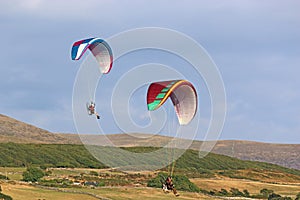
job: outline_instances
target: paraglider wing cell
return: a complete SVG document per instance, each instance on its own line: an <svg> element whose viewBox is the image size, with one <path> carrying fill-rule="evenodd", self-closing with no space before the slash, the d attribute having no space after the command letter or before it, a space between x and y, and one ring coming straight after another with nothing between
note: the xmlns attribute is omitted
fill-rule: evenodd
<svg viewBox="0 0 300 200"><path fill-rule="evenodd" d="M147 96L147 100L148 110L152 111L157 109L166 102L166 100L170 97L174 106L180 125L187 125L194 117L196 113L197 109L197 94L195 89L191 83L185 80L174 80L170 81L166 81L151 83L148 89Z"/></svg>

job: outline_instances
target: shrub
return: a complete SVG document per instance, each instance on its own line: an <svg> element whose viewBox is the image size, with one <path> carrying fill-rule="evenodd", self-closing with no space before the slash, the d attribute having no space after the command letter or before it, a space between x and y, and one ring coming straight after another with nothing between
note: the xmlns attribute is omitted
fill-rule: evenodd
<svg viewBox="0 0 300 200"><path fill-rule="evenodd" d="M229 194L227 190L222 188L219 193L220 195L225 196L229 195Z"/></svg>
<svg viewBox="0 0 300 200"><path fill-rule="evenodd" d="M0 174L0 179L5 180L9 180L9 178L7 176Z"/></svg>
<svg viewBox="0 0 300 200"><path fill-rule="evenodd" d="M13 200L12 197L9 196L4 194L0 193L0 199L3 200Z"/></svg>
<svg viewBox="0 0 300 200"><path fill-rule="evenodd" d="M244 196L244 194L236 188L231 188L230 191L233 196Z"/></svg>
<svg viewBox="0 0 300 200"><path fill-rule="evenodd" d="M300 192L296 195L296 199L294 200L300 200Z"/></svg>
<svg viewBox="0 0 300 200"><path fill-rule="evenodd" d="M98 173L95 171L90 171L89 175L90 174L92 176L98 176Z"/></svg>
<svg viewBox="0 0 300 200"><path fill-rule="evenodd" d="M263 197L268 198L271 193L272 195L273 191L274 190L270 190L265 188L261 190L260 189L260 193Z"/></svg>
<svg viewBox="0 0 300 200"><path fill-rule="evenodd" d="M194 192L199 192L200 190L196 185L191 182L190 181L186 176L182 175L176 175L172 177L173 181L173 183L176 189L179 190ZM164 183L167 176L167 174L165 173L159 173L157 176L151 179L147 182L147 186L150 187L152 187L161 188L163 183Z"/></svg>
<svg viewBox="0 0 300 200"><path fill-rule="evenodd" d="M24 173L23 171L23 178L22 180L27 182L32 181L30 182L35 182L39 180L45 175L43 171L41 169L33 167L29 167Z"/></svg>
<svg viewBox="0 0 300 200"><path fill-rule="evenodd" d="M273 193L269 195L268 200L292 200L292 198L290 197L281 197L281 195Z"/></svg>
<svg viewBox="0 0 300 200"><path fill-rule="evenodd" d="M245 197L250 197L250 194L248 190L246 189L244 189L243 192Z"/></svg>
<svg viewBox="0 0 300 200"><path fill-rule="evenodd" d="M147 187L150 187L161 188L167 176L167 174L165 173L160 172L157 176L153 178L148 180L147 185Z"/></svg>

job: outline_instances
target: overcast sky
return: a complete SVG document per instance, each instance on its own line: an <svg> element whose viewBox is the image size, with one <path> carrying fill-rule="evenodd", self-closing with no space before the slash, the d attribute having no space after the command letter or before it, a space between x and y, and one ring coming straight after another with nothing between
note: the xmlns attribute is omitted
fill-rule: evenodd
<svg viewBox="0 0 300 200"><path fill-rule="evenodd" d="M37 126L53 132L76 132L72 115L72 93L74 80L81 61L75 62L70 59L70 49L73 42L79 39L93 37L107 38L118 33L129 29L147 27L162 27L176 30L190 36L205 48L220 70L225 86L227 98L227 115L225 125L220 139L242 139L268 142L285 143L300 143L300 69L300 2L296 0L269 1L253 0L204 1L194 0L181 1L177 0L169 1L160 0L155 1L137 0L126 1L106 0L76 0L70 1L48 0L0 0L0 39L2 46L0 50L0 80L1 96L0 113Z"/></svg>

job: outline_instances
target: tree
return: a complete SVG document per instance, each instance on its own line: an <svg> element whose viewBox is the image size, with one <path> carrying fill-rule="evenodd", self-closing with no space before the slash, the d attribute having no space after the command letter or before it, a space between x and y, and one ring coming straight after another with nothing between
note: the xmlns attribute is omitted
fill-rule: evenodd
<svg viewBox="0 0 300 200"><path fill-rule="evenodd" d="M231 188L230 191L231 192L233 196L244 196L244 194L236 188Z"/></svg>
<svg viewBox="0 0 300 200"><path fill-rule="evenodd" d="M0 175L0 179L6 180L10 180L9 179L8 177L1 174Z"/></svg>
<svg viewBox="0 0 300 200"><path fill-rule="evenodd" d="M250 194L248 190L246 189L244 189L243 192L245 197L250 197Z"/></svg>
<svg viewBox="0 0 300 200"><path fill-rule="evenodd" d="M260 194L262 194L262 196L268 198L266 197L270 197L268 196L273 193L273 190L269 190L265 188L261 190L260 189Z"/></svg>
<svg viewBox="0 0 300 200"><path fill-rule="evenodd" d="M89 175L90 174L92 176L98 176L98 173L95 171L90 171Z"/></svg>
<svg viewBox="0 0 300 200"><path fill-rule="evenodd" d="M282 197L278 194L273 193L268 196L268 200L278 200Z"/></svg>
<svg viewBox="0 0 300 200"><path fill-rule="evenodd" d="M9 196L4 194L0 193L0 199L3 200L13 200L12 197Z"/></svg>
<svg viewBox="0 0 300 200"><path fill-rule="evenodd" d="M229 194L227 190L222 188L219 193L220 195L227 196Z"/></svg>
<svg viewBox="0 0 300 200"><path fill-rule="evenodd" d="M39 180L45 175L43 171L41 169L33 167L28 167L26 171L24 172L23 173L23 181L29 182L29 181L33 182L37 182Z"/></svg>
<svg viewBox="0 0 300 200"><path fill-rule="evenodd" d="M269 195L268 200L292 200L292 198L290 197L281 197L281 195L273 193Z"/></svg>

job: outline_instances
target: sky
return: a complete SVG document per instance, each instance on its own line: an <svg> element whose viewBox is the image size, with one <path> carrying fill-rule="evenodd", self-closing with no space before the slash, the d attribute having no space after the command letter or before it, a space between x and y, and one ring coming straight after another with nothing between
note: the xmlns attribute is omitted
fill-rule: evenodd
<svg viewBox="0 0 300 200"><path fill-rule="evenodd" d="M134 0L129 1L103 0L69 1L47 0L0 0L0 39L2 46L0 50L0 82L1 96L0 113L34 125L53 132L76 133L72 110L72 95L75 78L82 61L73 62L70 57L70 49L74 41L85 38L94 37L107 38L124 31L136 28L151 27L158 27L172 29L187 35L204 47L217 66L223 79L226 92L227 104L227 110L226 119L220 139L234 139L281 143L300 143L300 81L298 77L300 73L300 2L296 0L275 1L245 0L230 0L226 1L216 0L204 1L200 0L174 1L162 0L158 1ZM157 52L146 51L125 57L122 61L116 62L116 65L124 65L129 62L136 65L151 62L159 62L172 64L172 56ZM107 120L105 124L110 127L107 132L118 132L111 120ZM209 117L209 109L204 106L201 110L204 120ZM135 97L139 100L143 94L143 88L136 92ZM102 107L100 112L105 114L110 112L109 108ZM116 76L112 79L117 80Z"/></svg>

